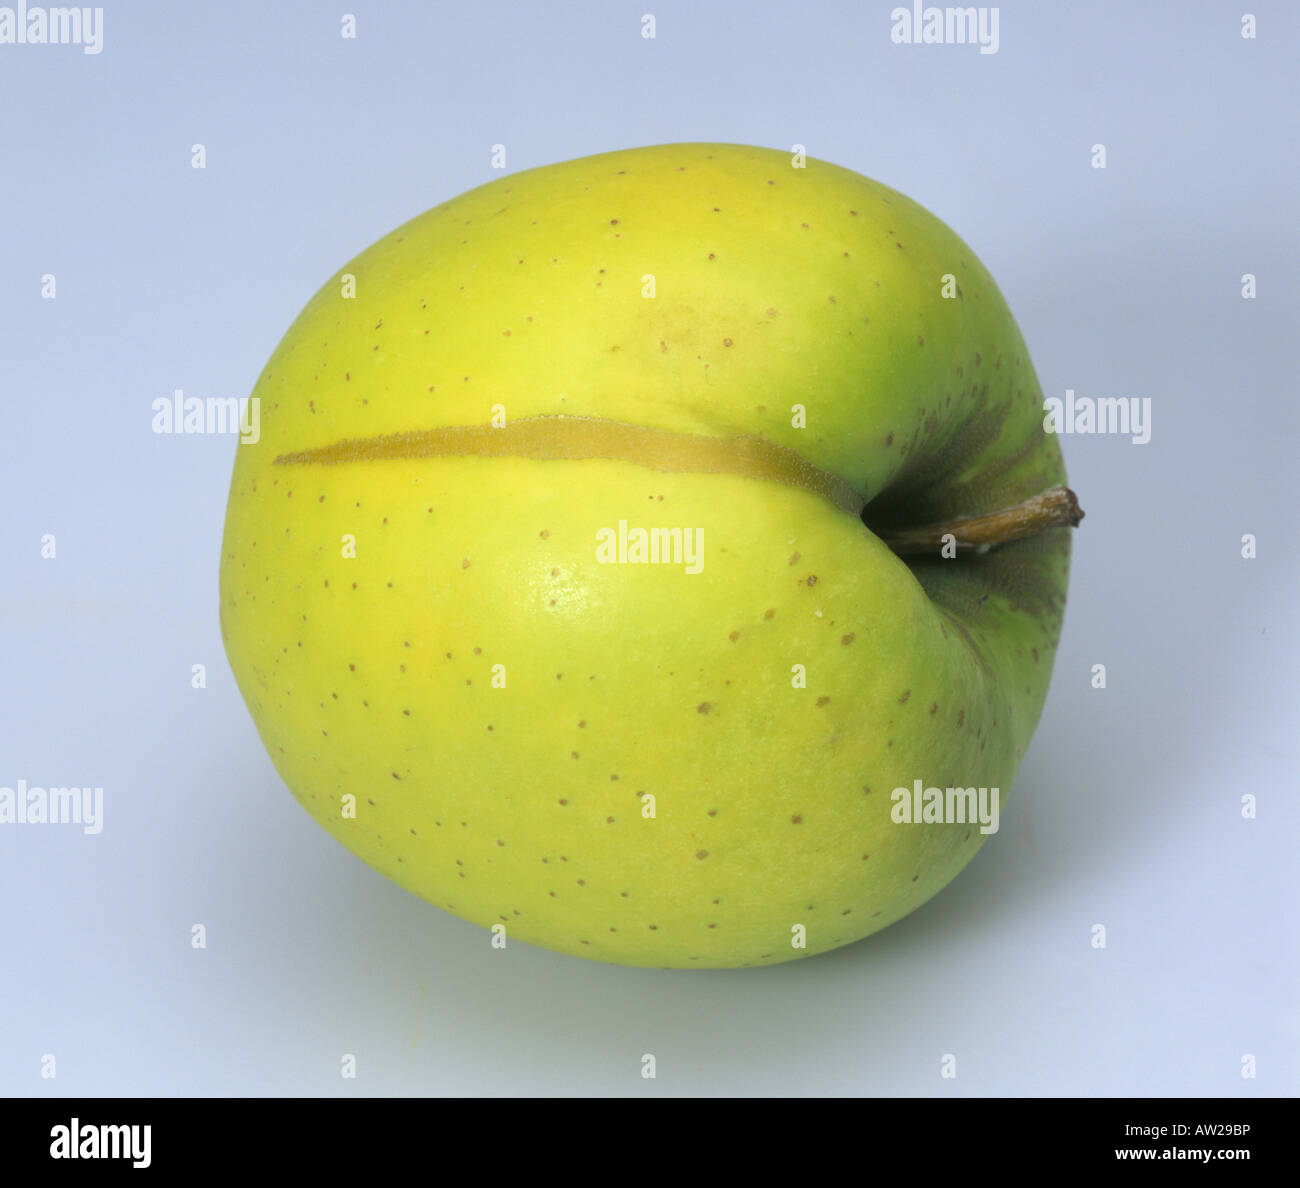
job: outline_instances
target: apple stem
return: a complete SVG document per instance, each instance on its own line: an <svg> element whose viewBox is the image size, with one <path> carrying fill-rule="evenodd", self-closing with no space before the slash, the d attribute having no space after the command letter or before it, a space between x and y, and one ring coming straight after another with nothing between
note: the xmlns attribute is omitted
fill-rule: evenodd
<svg viewBox="0 0 1300 1188"><path fill-rule="evenodd" d="M1043 491L1015 505L978 516L956 518L883 536L883 542L901 557L941 551L948 536L954 538L956 550L983 553L995 546L1026 538L1048 529L1077 526L1084 515L1073 492L1067 487L1058 485Z"/></svg>

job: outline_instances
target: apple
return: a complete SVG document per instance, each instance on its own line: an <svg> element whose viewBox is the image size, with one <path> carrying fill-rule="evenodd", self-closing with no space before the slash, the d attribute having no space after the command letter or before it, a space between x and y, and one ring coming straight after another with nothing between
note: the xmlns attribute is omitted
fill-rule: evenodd
<svg viewBox="0 0 1300 1188"><path fill-rule="evenodd" d="M680 968L759 966L830 951L895 923L947 885L992 833L1044 703L1061 624L1076 506L1023 338L990 275L949 227L898 192L834 164L741 145L677 144L613 152L503 177L425 212L374 244L323 285L293 324L257 381L261 439L237 449L220 566L220 625L235 678L275 767L306 810L340 842L406 889L507 939L606 962Z"/></svg>

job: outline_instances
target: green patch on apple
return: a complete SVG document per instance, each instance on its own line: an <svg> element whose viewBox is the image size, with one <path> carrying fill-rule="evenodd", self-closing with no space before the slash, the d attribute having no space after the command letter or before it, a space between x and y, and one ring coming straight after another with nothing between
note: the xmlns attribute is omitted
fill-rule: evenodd
<svg viewBox="0 0 1300 1188"><path fill-rule="evenodd" d="M915 788L985 790L996 808L1009 791L1044 704L1064 610L1075 503L1024 341L991 276L951 229L899 192L833 164L740 145L679 144L609 153L503 177L417 216L348 263L308 302L257 380L262 437L237 449L222 550L219 612L230 665L273 764L305 809L342 844L413 894L508 938L607 963L678 968L756 967L833 950L895 923L950 883L990 834L969 811L922 820L898 810Z"/></svg>

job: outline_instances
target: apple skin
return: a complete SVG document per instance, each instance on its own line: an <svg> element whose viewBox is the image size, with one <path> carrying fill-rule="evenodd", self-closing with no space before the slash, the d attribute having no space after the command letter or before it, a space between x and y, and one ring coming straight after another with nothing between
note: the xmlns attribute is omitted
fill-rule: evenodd
<svg viewBox="0 0 1300 1188"><path fill-rule="evenodd" d="M340 842L404 888L463 918L557 952L628 965L705 969L773 964L848 945L900 919L948 884L985 840L977 824L898 825L890 818L896 786L1010 787L1043 707L1064 608L1071 533L1057 528L972 558L901 560L879 538L882 524L922 523L1004 507L1066 480L1058 442L1043 430L1042 395L1018 328L991 277L953 231L900 193L833 164L745 146L683 143L609 153L504 177L427 211L373 245L327 282L295 321L260 376L261 441L237 449L221 561L221 626L232 670L275 767L306 810ZM517 434L541 416L671 433L683 448L579 457L421 447L419 433L493 423ZM798 482L700 469L689 448L698 439L785 447L866 499L865 521ZM595 534L620 523L701 531L704 566L599 564Z"/></svg>

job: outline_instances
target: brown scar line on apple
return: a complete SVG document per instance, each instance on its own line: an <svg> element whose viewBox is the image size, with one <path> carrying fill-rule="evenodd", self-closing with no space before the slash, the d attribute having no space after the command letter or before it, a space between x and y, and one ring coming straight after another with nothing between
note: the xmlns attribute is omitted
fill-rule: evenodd
<svg viewBox="0 0 1300 1188"><path fill-rule="evenodd" d="M443 456L520 457L547 460L605 460L624 461L663 472L733 474L800 487L821 495L842 510L859 517L866 501L849 482L809 462L797 451L754 435L723 437L685 433L600 418L558 414L518 419L501 428L484 425L447 426L343 441L275 457L275 465L338 464L356 461L395 460Z"/></svg>
<svg viewBox="0 0 1300 1188"><path fill-rule="evenodd" d="M717 473L735 474L795 486L818 493L842 510L862 519L868 501L850 483L811 463L795 450L756 436L711 437L596 418L558 414L523 418L502 428L484 425L450 426L340 441L275 457L274 465L336 465L355 461L402 460L443 456L507 456L549 460L598 459L624 461L664 472ZM937 552L951 534L959 551L982 553L995 546L1026 538L1053 527L1077 526L1084 515L1072 490L1056 485L1014 505L993 512L880 534L883 542L900 557Z"/></svg>

